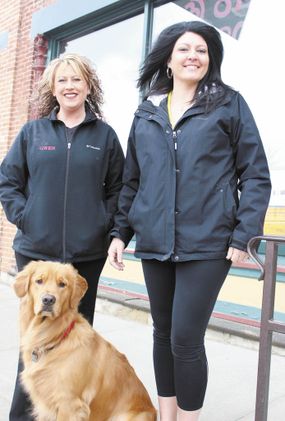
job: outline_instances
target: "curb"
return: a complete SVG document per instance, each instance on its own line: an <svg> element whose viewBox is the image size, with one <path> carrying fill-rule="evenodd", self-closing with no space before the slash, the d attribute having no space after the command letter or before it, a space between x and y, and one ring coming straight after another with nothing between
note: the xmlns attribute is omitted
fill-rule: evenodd
<svg viewBox="0 0 285 421"><path fill-rule="evenodd" d="M129 297L127 293L105 291L100 285L98 291L96 305L96 310L100 312L109 314L123 318L149 324L152 325L152 319L150 313L149 303L147 299ZM247 323L238 322L235 320L227 320L227 316L213 313L208 325L206 336L209 339L220 341L235 345L258 350L259 348L259 336L260 328ZM272 353L278 355L285 356L285 334L274 333L272 340Z"/></svg>
<svg viewBox="0 0 285 421"><path fill-rule="evenodd" d="M110 291L99 284L96 303L96 311L122 318L152 325L152 319L150 313L149 301L146 297L129 295L126 291ZM252 349L259 350L259 336L260 330L258 326L254 325L247 320L230 318L225 314L213 313L208 325L206 334L206 338ZM278 355L285 356L285 334L274 333L272 339L272 353ZM0 272L0 284L10 287L14 276Z"/></svg>

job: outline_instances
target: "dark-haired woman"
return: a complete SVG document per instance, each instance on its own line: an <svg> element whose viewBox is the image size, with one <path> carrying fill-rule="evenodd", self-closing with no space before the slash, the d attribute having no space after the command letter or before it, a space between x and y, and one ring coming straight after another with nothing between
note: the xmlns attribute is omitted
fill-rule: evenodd
<svg viewBox="0 0 285 421"><path fill-rule="evenodd" d="M77 54L65 54L49 63L39 83L37 106L41 118L25 123L1 165L0 172L0 198L8 220L18 227L13 246L16 254L16 262L19 271L32 260L52 260L72 263L78 271L88 281L88 289L79 306L79 310L92 325L99 278L106 260L109 243L109 231L112 225L121 183L124 161L124 155L115 131L103 121L101 108L102 102L102 89L94 68L88 59ZM33 420L30 405L21 387L18 375L9 419L10 421ZM19 361L19 371L23 370Z"/></svg>
<svg viewBox="0 0 285 421"><path fill-rule="evenodd" d="M123 269L122 253L132 236L136 234L136 256L141 258L154 326L154 365L158 394L161 421L197 421L203 404L207 384L208 368L204 345L204 337L208 322L220 290L230 268L231 262L237 263L247 258L247 242L253 236L262 234L264 219L269 200L271 187L267 162L257 127L247 104L240 94L222 82L220 71L223 55L223 48L219 33L215 28L200 22L183 22L168 27L161 33L141 70L138 86L147 93L147 98L137 109L130 134L122 188L119 199L119 211L115 219L115 226L112 232L113 240L109 249L109 262L119 270Z"/></svg>

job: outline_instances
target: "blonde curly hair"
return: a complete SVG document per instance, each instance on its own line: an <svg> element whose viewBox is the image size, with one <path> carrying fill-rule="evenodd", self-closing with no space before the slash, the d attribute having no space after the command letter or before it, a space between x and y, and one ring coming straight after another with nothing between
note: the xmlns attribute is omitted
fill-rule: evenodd
<svg viewBox="0 0 285 421"><path fill-rule="evenodd" d="M88 95L86 100L92 112L94 112L97 117L103 119L103 114L101 109L103 102L103 93L100 81L90 60L85 57L75 53L66 53L51 61L46 68L37 86L37 92L33 99L37 106L39 117L47 116L55 107L59 105L53 94L54 86L55 74L59 66L62 64L70 65L76 73L77 72L85 80L89 88L90 92Z"/></svg>

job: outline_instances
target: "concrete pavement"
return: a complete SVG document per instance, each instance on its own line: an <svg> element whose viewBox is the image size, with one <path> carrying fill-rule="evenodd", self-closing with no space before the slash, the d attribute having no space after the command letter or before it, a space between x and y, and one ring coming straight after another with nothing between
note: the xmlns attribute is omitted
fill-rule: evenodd
<svg viewBox="0 0 285 421"><path fill-rule="evenodd" d="M220 336L208 329L206 343L209 366L209 384L202 414L201 421L254 421L255 392L258 356L256 345L250 341L242 343L238 340L236 345L233 338L229 341L225 335ZM97 304L94 328L117 347L121 352L125 353L149 392L157 407L155 386L152 365L152 330L150 316L143 321L133 320L132 314L135 314L135 310L128 311L126 320L125 313L109 301L100 298ZM8 421L8 413L14 385L18 353L18 300L8 282L0 281L0 421ZM285 357L275 354L272 356L270 396L268 421L285 421Z"/></svg>

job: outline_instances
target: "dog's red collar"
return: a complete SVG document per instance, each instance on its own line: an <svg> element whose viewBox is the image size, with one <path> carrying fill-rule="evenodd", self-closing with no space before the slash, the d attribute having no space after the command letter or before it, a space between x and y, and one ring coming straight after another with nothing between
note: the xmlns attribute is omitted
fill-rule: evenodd
<svg viewBox="0 0 285 421"><path fill-rule="evenodd" d="M73 328L76 322L74 319L68 327L63 334L61 338L61 341L67 337Z"/></svg>
<svg viewBox="0 0 285 421"><path fill-rule="evenodd" d="M61 337L59 341L53 345L48 347L44 347L36 348L31 352L32 360L33 362L37 362L41 356L51 350L60 345L60 344L70 333L74 326L76 322L77 321L73 320L64 332Z"/></svg>

